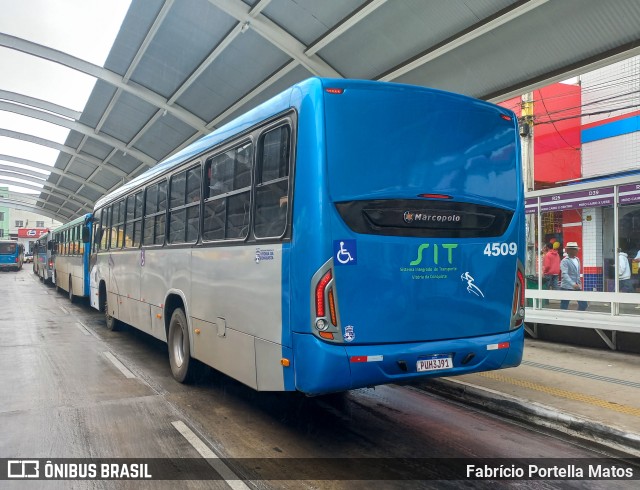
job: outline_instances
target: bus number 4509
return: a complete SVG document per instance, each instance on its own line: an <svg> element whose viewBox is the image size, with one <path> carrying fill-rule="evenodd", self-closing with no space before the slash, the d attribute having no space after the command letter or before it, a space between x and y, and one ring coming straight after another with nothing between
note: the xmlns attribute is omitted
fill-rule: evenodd
<svg viewBox="0 0 640 490"><path fill-rule="evenodd" d="M516 255L518 247L516 242L512 242L510 243L488 243L485 248L483 254L489 256L497 256Z"/></svg>

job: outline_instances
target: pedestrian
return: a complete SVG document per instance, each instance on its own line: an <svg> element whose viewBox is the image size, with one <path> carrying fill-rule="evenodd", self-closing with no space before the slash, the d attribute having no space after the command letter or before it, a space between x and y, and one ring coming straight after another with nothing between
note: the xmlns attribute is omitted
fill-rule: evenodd
<svg viewBox="0 0 640 490"><path fill-rule="evenodd" d="M628 255L619 248L618 251L618 266L619 288L619 292L632 293L633 289L631 278L631 269L629 263Z"/></svg>
<svg viewBox="0 0 640 490"><path fill-rule="evenodd" d="M543 275L546 287L549 290L554 290L558 289L558 279L560 271L560 258L557 251L559 249L560 243L555 241L552 246L548 246L548 250L544 257L543 264Z"/></svg>
<svg viewBox="0 0 640 490"><path fill-rule="evenodd" d="M562 290L577 291L582 290L582 284L580 278L580 270L581 268L580 261L577 256L579 248L577 242L568 242L565 248L567 255L560 263L561 277L561 284L560 286ZM585 311L588 306L588 302L578 300L578 311ZM561 300L561 309L568 309L568 307L570 300Z"/></svg>

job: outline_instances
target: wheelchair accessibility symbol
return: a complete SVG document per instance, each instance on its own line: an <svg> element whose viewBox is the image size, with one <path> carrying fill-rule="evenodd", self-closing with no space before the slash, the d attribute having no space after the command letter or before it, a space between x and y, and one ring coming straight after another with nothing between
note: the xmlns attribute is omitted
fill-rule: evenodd
<svg viewBox="0 0 640 490"><path fill-rule="evenodd" d="M356 240L335 240L333 244L334 252L334 257L338 263L336 265L357 265L357 251Z"/></svg>

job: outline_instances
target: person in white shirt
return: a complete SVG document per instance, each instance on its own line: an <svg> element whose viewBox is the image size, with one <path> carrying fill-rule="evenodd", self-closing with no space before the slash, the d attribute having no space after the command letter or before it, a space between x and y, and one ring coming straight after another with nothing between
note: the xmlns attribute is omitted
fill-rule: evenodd
<svg viewBox="0 0 640 490"><path fill-rule="evenodd" d="M631 276L631 270L627 253L623 252L622 249L618 249L618 266L619 288L619 292L632 293L633 291Z"/></svg>
<svg viewBox="0 0 640 490"><path fill-rule="evenodd" d="M561 283L560 288L563 290L578 291L582 290L582 286L580 278L580 261L577 256L579 248L577 242L567 242L565 249L568 255L560 262L561 278ZM578 301L578 311L585 311L589 304L585 301ZM571 300L561 300L561 309L568 309L569 301Z"/></svg>

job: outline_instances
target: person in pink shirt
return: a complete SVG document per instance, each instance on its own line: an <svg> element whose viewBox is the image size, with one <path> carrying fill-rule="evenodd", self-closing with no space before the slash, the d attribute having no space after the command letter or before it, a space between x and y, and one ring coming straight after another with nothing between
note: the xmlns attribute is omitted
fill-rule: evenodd
<svg viewBox="0 0 640 490"><path fill-rule="evenodd" d="M558 252L557 252L560 247L560 242L554 242L553 245L548 247L549 249L545 255L543 261L543 277L547 289L552 290L558 289L558 279L560 271L560 258Z"/></svg>

